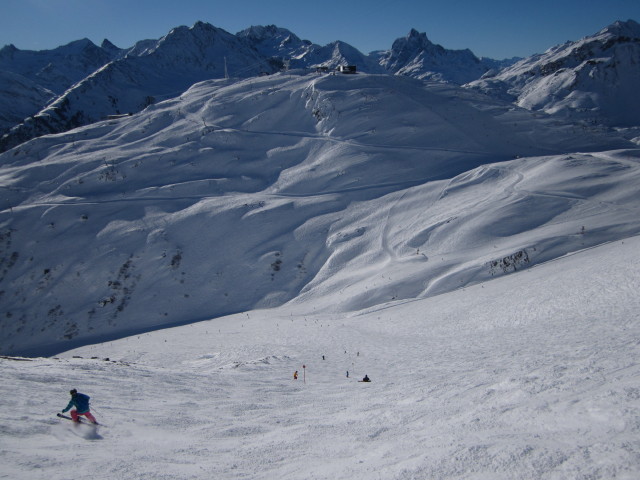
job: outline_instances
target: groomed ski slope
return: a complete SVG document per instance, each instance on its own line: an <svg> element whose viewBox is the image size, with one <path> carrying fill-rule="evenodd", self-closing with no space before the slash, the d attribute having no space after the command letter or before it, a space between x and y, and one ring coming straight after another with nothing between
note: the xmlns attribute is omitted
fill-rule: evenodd
<svg viewBox="0 0 640 480"><path fill-rule="evenodd" d="M430 298L385 304L350 314L302 314L291 306L247 313L82 348L52 358L0 359L0 445L2 478L55 480L73 478L111 479L325 479L329 480L414 479L637 479L640 475L640 323L637 316L640 309L640 237L631 237L582 250L513 274ZM70 387L91 395L97 419L107 425L94 432L54 417L66 404ZM372 378L370 385L356 382L366 374ZM297 382L291 377L296 369L301 373Z"/></svg>

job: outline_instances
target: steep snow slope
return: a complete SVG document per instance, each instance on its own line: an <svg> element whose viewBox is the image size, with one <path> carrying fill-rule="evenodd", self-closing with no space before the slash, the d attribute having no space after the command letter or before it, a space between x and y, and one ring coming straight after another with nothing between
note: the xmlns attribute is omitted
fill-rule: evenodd
<svg viewBox="0 0 640 480"><path fill-rule="evenodd" d="M522 272L427 299L391 303L350 315L296 315L287 308L253 312L128 338L64 353L58 359L0 360L0 449L3 459L2 474L16 480L67 480L71 469L74 477L112 480L138 478L176 480L221 478L351 480L452 479L535 480L591 478L632 480L640 476L639 438L640 312L640 237L634 237L578 252ZM90 394L96 417L107 426L94 429L54 418L66 404L70 387ZM373 383L357 383L367 373ZM291 378L295 369L301 373L297 382ZM327 296L325 307L338 297Z"/></svg>
<svg viewBox="0 0 640 480"><path fill-rule="evenodd" d="M0 136L27 117L36 113L47 103L55 98L55 94L49 90L21 75L7 71L0 70Z"/></svg>
<svg viewBox="0 0 640 480"><path fill-rule="evenodd" d="M498 75L472 82L470 86L492 94L514 99L518 105L528 109L569 116L573 119L619 126L637 126L640 122L640 99L636 92L640 81L640 24L632 20L626 22L617 22L605 28L596 34L577 41L557 46L542 54L525 59L502 71Z"/></svg>
<svg viewBox="0 0 640 480"><path fill-rule="evenodd" d="M52 50L36 51L19 50L12 45L4 46L0 51L0 136L29 117L38 113L57 96L104 65L120 55L122 51L105 40L100 48L87 39L82 39Z"/></svg>
<svg viewBox="0 0 640 480"><path fill-rule="evenodd" d="M626 147L628 143L564 125L459 88L390 76L313 76L279 75L231 83L222 80L199 83L179 98L156 105L133 116L34 140L0 156L3 207L0 217L1 352L6 353L43 353L174 324L187 323L240 311L280 305L301 295L305 302L330 294L335 309L344 311L390 300L435 294L476 282L507 269L504 258L535 264L582 247L624 237L637 232L637 151L567 155L575 151L596 151ZM547 155L500 164L516 156Z"/></svg>

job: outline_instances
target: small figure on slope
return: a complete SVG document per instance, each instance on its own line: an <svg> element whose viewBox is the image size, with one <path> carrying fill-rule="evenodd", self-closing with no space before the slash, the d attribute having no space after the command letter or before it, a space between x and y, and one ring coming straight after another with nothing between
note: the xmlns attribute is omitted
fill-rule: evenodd
<svg viewBox="0 0 640 480"><path fill-rule="evenodd" d="M76 409L70 411L70 414L74 422L79 422L79 415L85 416L85 417L94 424L97 424L95 417L91 414L89 404L90 396L80 393L75 389L70 390L71 399L66 407L61 413L65 413L73 407Z"/></svg>
<svg viewBox="0 0 640 480"><path fill-rule="evenodd" d="M369 382L371 381L368 376L369 375L365 375L363 379L362 378L362 382Z"/></svg>
<svg viewBox="0 0 640 480"><path fill-rule="evenodd" d="M293 376L294 380L297 380L298 378L298 372L297 370L295 371Z"/></svg>

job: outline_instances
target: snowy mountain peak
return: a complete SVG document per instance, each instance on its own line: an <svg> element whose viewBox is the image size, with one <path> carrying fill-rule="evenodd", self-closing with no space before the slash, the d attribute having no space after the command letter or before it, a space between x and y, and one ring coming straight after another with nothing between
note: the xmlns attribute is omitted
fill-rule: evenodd
<svg viewBox="0 0 640 480"><path fill-rule="evenodd" d="M466 84L482 77L485 91L511 101L516 100L520 106L549 112L599 112L590 121L598 121L610 114L618 115L619 101L607 102L602 99L612 92L602 92L606 83L627 85L620 91L637 98L631 85L637 82L633 65L640 38L640 25L632 20L614 23L594 36L550 49L547 53L520 62L515 69L503 68L514 63L479 59L469 50L449 50L430 41L426 34L412 28L407 35L394 41L391 49L364 54L340 40L325 46L315 45L276 25L253 26L234 35L201 20L192 26L178 26L158 40L141 40L129 49L120 49L105 39L99 48L86 38L49 51L21 51L9 44L0 51L0 69L34 80L39 92L50 91L59 96L54 104L48 100L35 111L33 101L49 97L29 91L17 96L30 99L6 116L0 130L8 132L0 140L0 152L39 135L60 132L104 118L108 115L139 111L152 103L179 95L195 82L228 76L238 78L274 73L289 67L313 70L319 66L333 68L343 65L356 65L358 72L399 75L432 81ZM16 93L15 85L9 88L0 85L0 93L8 103ZM624 123L634 123L637 109L624 107ZM533 79L547 77L543 90L533 89ZM503 79L514 71L519 79L512 82ZM564 102L565 97L577 88L582 92ZM568 70L581 66L574 79ZM616 123L621 119L606 119L602 122ZM556 92L559 84L565 90ZM518 92L526 84L526 92ZM10 123L21 117L20 123ZM600 91L591 90L595 84Z"/></svg>
<svg viewBox="0 0 640 480"><path fill-rule="evenodd" d="M174 28L166 35L159 40L157 44L157 50L169 50L177 48L186 48L190 50L197 46L200 50L204 50L212 45L217 37L222 37L231 38L233 35L220 28L214 26L208 23L199 21L190 27L182 26Z"/></svg>
<svg viewBox="0 0 640 480"><path fill-rule="evenodd" d="M398 39L394 42L392 48L400 48L415 47L426 48L432 46L436 46L428 38L424 32L422 33L413 28L412 28L408 34L404 38Z"/></svg>
<svg viewBox="0 0 640 480"><path fill-rule="evenodd" d="M631 19L625 21L617 21L601 30L598 35L603 34L610 34L614 36L623 37L627 37L631 39L640 39L640 23L637 22Z"/></svg>
<svg viewBox="0 0 640 480"><path fill-rule="evenodd" d="M359 63L361 64L364 59L364 56L357 49L350 45L344 42L340 41L336 41L329 45L331 45L333 49L333 54L332 59L337 60L340 65L355 64ZM359 58L356 60L357 57L361 57Z"/></svg>
<svg viewBox="0 0 640 480"><path fill-rule="evenodd" d="M270 41L275 40L281 43L285 43L302 42L302 40L289 30L284 28L278 27L275 25L269 25L265 26L252 26L236 34L240 37L243 37L256 43L262 43L266 41Z"/></svg>
<svg viewBox="0 0 640 480"><path fill-rule="evenodd" d="M0 49L0 57L6 56L10 56L19 51L13 44L7 44Z"/></svg>
<svg viewBox="0 0 640 480"><path fill-rule="evenodd" d="M101 44L101 48L107 51L114 51L112 52L118 51L118 52L123 50L119 48L107 39L104 39L102 43Z"/></svg>
<svg viewBox="0 0 640 480"><path fill-rule="evenodd" d="M302 40L290 30L272 25L266 26L252 26L237 33L236 36L252 48L256 49L260 54L268 58L275 57L300 58L307 54L312 47L312 43L307 40Z"/></svg>
<svg viewBox="0 0 640 480"><path fill-rule="evenodd" d="M391 50L382 53L380 63L386 70L396 74L410 76L416 78L451 82L461 84L467 83L480 77L490 68L481 62L470 50L450 50L431 42L424 33L411 29L407 36L397 39L393 44Z"/></svg>
<svg viewBox="0 0 640 480"><path fill-rule="evenodd" d="M417 52L434 49L441 51L439 52L445 51L443 47L434 44L427 38L426 33L421 33L412 28L408 34L405 37L396 39L393 43L391 50L394 60L392 65L396 65L400 63L407 63L411 57L415 56Z"/></svg>
<svg viewBox="0 0 640 480"><path fill-rule="evenodd" d="M625 22L616 22L597 33L574 42L570 42L551 48L544 53L527 58L500 72L492 78L486 78L473 82L470 86L481 89L486 93L500 96L530 110L541 110L550 114L560 115L589 123L602 123L613 126L631 126L640 124L640 98L637 94L637 86L640 82L640 25L632 20Z"/></svg>
<svg viewBox="0 0 640 480"><path fill-rule="evenodd" d="M226 72L238 77L256 76L263 72L272 73L277 70L277 66L272 66L256 52L235 36L224 30L203 22L198 22L191 27L176 27L158 41L138 43L123 59L121 51L107 51L90 44L85 44L84 56L77 55L79 61L86 65L89 59L103 58L97 65L89 63L80 82L74 83L67 81L59 81L67 87L63 94L31 118L16 126L0 140L0 150L5 150L37 136L64 131L101 120L110 115L137 112L158 101L179 95L195 83L212 78L224 78ZM57 78L62 76L48 70L49 77ZM91 45L94 51L87 55L87 50ZM54 68L59 62L52 62Z"/></svg>

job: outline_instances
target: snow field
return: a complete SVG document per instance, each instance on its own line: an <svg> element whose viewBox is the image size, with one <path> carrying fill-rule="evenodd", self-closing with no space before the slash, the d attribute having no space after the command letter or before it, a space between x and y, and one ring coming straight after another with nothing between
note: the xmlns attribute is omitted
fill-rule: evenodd
<svg viewBox="0 0 640 480"><path fill-rule="evenodd" d="M1 360L0 450L5 461L0 472L8 479L67 478L71 462L76 477L180 479L220 478L349 479L489 479L636 478L640 472L639 441L640 392L638 388L640 342L638 253L640 238L633 237L575 253L519 273L430 298L393 302L351 314L304 313L298 305L251 312L90 346L61 354L57 359ZM66 405L72 386L91 395L97 419L105 424L92 439L53 415ZM366 373L373 379L370 385L356 382ZM292 379L294 369L301 373L297 382ZM302 364L307 366L304 384Z"/></svg>

